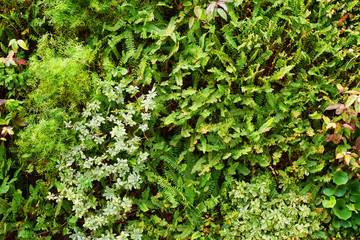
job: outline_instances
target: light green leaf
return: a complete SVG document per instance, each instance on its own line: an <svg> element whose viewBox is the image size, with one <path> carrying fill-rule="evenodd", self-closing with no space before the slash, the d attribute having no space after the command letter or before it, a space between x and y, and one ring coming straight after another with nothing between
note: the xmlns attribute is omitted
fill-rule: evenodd
<svg viewBox="0 0 360 240"><path fill-rule="evenodd" d="M329 188L325 188L323 191L323 195L324 194L329 197L333 195L334 195L335 191L335 188L333 187Z"/></svg>
<svg viewBox="0 0 360 240"><path fill-rule="evenodd" d="M189 29L191 29L194 23L194 17L191 17L189 20Z"/></svg>
<svg viewBox="0 0 360 240"><path fill-rule="evenodd" d="M227 14L223 9L219 8L218 7L217 12L226 22L227 20Z"/></svg>
<svg viewBox="0 0 360 240"><path fill-rule="evenodd" d="M291 66L286 66L282 67L279 71L274 74L272 78L275 79L281 79L288 73L292 70L295 65L289 65Z"/></svg>
<svg viewBox="0 0 360 240"><path fill-rule="evenodd" d="M198 230L197 232L193 233L191 237L191 240L200 238L201 236L201 234Z"/></svg>
<svg viewBox="0 0 360 240"><path fill-rule="evenodd" d="M273 116L272 118L271 118L260 127L259 131L260 133L264 133L268 131L273 127L271 126L274 120Z"/></svg>
<svg viewBox="0 0 360 240"><path fill-rule="evenodd" d="M318 120L322 118L323 114L322 113L318 113L316 110L315 112L309 115L309 116L311 119Z"/></svg>
<svg viewBox="0 0 360 240"><path fill-rule="evenodd" d="M191 1L187 1L183 3L183 6L187 7L188 6L192 6L192 2Z"/></svg>
<svg viewBox="0 0 360 240"><path fill-rule="evenodd" d="M9 46L8 44L9 48L12 44L16 43L16 39L11 39L9 42Z"/></svg>
<svg viewBox="0 0 360 240"><path fill-rule="evenodd" d="M172 35L176 28L176 21L175 23L176 18L175 17L171 18L171 19L167 28L164 36L168 36Z"/></svg>
<svg viewBox="0 0 360 240"><path fill-rule="evenodd" d="M121 75L126 75L128 72L129 71L125 68L119 68L118 71L119 71Z"/></svg>
<svg viewBox="0 0 360 240"><path fill-rule="evenodd" d="M347 100L345 104L345 108L348 108L349 107L359 98L358 95L351 95Z"/></svg>
<svg viewBox="0 0 360 240"><path fill-rule="evenodd" d="M21 40L17 40L18 45L23 49L25 50L29 50L27 46L26 45L26 44L23 40L19 39Z"/></svg>
<svg viewBox="0 0 360 240"><path fill-rule="evenodd" d="M347 183L348 181L348 174L340 170L341 171L338 171L334 174L333 179L334 183L338 185L342 185Z"/></svg>
<svg viewBox="0 0 360 240"><path fill-rule="evenodd" d="M199 19L201 19L202 13L202 9L198 6L197 5L194 9L195 16Z"/></svg>
<svg viewBox="0 0 360 240"><path fill-rule="evenodd" d="M144 212L147 212L149 209L146 204L147 203L142 202L138 205L140 209L140 210Z"/></svg>
<svg viewBox="0 0 360 240"><path fill-rule="evenodd" d="M330 196L330 199L325 199L322 201L322 205L326 208L333 208L335 206L336 202L336 200L334 196Z"/></svg>
<svg viewBox="0 0 360 240"><path fill-rule="evenodd" d="M199 159L195 164L192 169L191 174L195 173L196 172L200 172L202 170L203 164L204 164L206 160L205 157L203 157Z"/></svg>

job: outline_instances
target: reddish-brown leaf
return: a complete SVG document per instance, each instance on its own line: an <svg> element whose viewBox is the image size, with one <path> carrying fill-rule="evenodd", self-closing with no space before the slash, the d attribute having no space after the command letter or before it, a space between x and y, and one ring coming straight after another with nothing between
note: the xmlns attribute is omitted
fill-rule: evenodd
<svg viewBox="0 0 360 240"><path fill-rule="evenodd" d="M27 65L27 62L25 60L21 59L16 59L16 62L20 65Z"/></svg>
<svg viewBox="0 0 360 240"><path fill-rule="evenodd" d="M358 137L355 143L355 147L358 152L360 152L360 137Z"/></svg>

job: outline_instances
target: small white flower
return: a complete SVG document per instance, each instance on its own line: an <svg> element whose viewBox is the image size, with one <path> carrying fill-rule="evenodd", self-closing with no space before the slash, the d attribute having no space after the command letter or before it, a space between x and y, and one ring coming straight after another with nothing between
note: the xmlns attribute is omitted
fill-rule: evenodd
<svg viewBox="0 0 360 240"><path fill-rule="evenodd" d="M136 86L131 85L126 88L126 92L127 92L132 95L137 93L138 91L139 93L139 88Z"/></svg>
<svg viewBox="0 0 360 240"><path fill-rule="evenodd" d="M72 121L66 122L65 120L64 123L66 128L70 128L72 127L71 123L72 125Z"/></svg>
<svg viewBox="0 0 360 240"><path fill-rule="evenodd" d="M149 129L148 126L148 124L143 124L139 126L139 129L143 131L143 132Z"/></svg>
<svg viewBox="0 0 360 240"><path fill-rule="evenodd" d="M149 113L141 113L141 117L143 121L147 121L150 120L151 116L151 114Z"/></svg>
<svg viewBox="0 0 360 240"><path fill-rule="evenodd" d="M142 233L141 235L142 231L139 229L134 229L131 234L131 238L134 240L141 240L142 238Z"/></svg>

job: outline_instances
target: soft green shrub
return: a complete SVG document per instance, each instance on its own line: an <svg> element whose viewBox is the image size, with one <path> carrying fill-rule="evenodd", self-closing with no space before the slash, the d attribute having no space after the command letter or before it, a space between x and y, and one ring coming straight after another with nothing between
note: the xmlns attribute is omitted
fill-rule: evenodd
<svg viewBox="0 0 360 240"><path fill-rule="evenodd" d="M76 111L85 104L87 99L92 92L95 84L89 71L89 65L93 62L95 52L89 47L83 46L73 41L66 41L60 38L56 39L49 35L45 35L39 41L37 53L30 60L30 70L35 74L28 82L29 87L34 90L29 96L32 104L31 109L34 111L45 111L52 108L61 107L68 109L71 111Z"/></svg>
<svg viewBox="0 0 360 240"><path fill-rule="evenodd" d="M41 172L45 170L47 164L50 164L47 170L54 169L53 162L59 155L67 149L66 145L71 144L72 136L70 132L65 128L64 121L69 121L78 117L78 111L85 106L88 99L94 92L95 81L88 71L89 65L95 56L93 50L71 41L66 43L59 39L55 39L49 35L45 35L39 42L38 50L37 54L32 57L29 64L30 69L33 73L32 78L27 81L28 86L33 91L29 94L29 98L25 102L26 108L29 109L27 121L29 125L20 135L17 143L19 147L19 153L22 159L27 159L27 164L33 164L26 167L33 166Z"/></svg>

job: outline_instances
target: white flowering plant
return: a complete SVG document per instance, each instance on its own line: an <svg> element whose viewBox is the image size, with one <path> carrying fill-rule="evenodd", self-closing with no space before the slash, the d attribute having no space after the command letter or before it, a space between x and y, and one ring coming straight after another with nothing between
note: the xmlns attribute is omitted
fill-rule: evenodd
<svg viewBox="0 0 360 240"><path fill-rule="evenodd" d="M279 172L279 179L275 179L268 171L260 175L253 175L251 182L239 181L234 181L230 191L227 193L229 202L224 199L225 204L222 204L222 211L225 221L220 232L224 239L266 239L270 240L274 239L319 239L321 235L321 220L322 214L316 210L309 207L307 203L311 201L312 194L303 194L300 188L294 183L294 179L290 177L284 172ZM277 182L281 183L277 190Z"/></svg>
<svg viewBox="0 0 360 240"><path fill-rule="evenodd" d="M89 237L96 239L129 239L141 239L141 232L135 229L123 231L118 235L108 232L111 227L116 226L125 221L132 208L132 201L129 193L133 190L139 188L142 183L141 174L145 167L145 162L149 155L143 144L151 117L151 112L155 106L154 99L156 95L155 87L145 93L141 94L139 89L136 85L132 85L131 79L124 78L119 82L114 81L109 77L98 81L99 90L96 96L83 110L79 122L65 122L66 127L76 132L78 142L72 146L70 151L63 153L61 158L58 162L57 168L59 172L60 180L57 186L57 193L49 193L48 199L59 202L64 200L71 201L76 222L83 222L83 229ZM78 239L75 233L73 239Z"/></svg>

